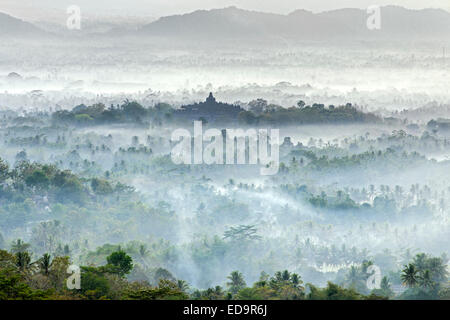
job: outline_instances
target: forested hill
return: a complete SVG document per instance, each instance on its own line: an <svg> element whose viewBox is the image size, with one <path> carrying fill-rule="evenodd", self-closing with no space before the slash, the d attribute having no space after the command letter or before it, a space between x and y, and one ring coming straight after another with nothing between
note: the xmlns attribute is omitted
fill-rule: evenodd
<svg viewBox="0 0 450 320"><path fill-rule="evenodd" d="M246 109L238 113L234 112L223 112L217 117L214 111L202 110L196 115L194 110L189 113L190 120L204 120L205 114L208 114L208 122L227 122L248 125L268 124L289 125L302 124L349 123L369 123L382 122L381 118L373 114L363 112L351 104L336 107L332 105L327 107L322 104L305 105L304 101L299 101L298 105L288 108L272 104L268 104L262 100L256 100ZM70 111L66 110L55 111L52 115L52 120L56 123L62 123L78 125L93 125L115 123L130 123L146 125L152 123L160 124L166 122L185 121L186 117L183 112L166 103L160 103L152 107L145 107L137 102L126 101L121 105L107 107L101 103L89 106L81 105L77 106Z"/></svg>

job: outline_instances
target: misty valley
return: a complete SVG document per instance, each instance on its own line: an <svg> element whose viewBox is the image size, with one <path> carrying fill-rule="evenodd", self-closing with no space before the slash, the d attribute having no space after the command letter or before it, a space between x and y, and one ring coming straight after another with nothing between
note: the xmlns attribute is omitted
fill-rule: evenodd
<svg viewBox="0 0 450 320"><path fill-rule="evenodd" d="M449 45L450 14L443 9L416 10L385 6L386 28L375 34L353 27L348 21L365 26L365 10L345 9L315 14L302 10L286 15L248 11L231 7L166 17L144 25L123 26L118 22L105 32L85 30L73 33L47 23L33 24L0 13L0 70L0 300L105 300L446 300L450 299L449 275L450 235L450 59L445 52ZM403 24L419 18L420 23L411 35ZM314 32L304 30L309 24Z"/></svg>
<svg viewBox="0 0 450 320"><path fill-rule="evenodd" d="M345 106L354 117L342 120L339 112L317 104L310 106L300 102L296 109L326 110L337 118L328 123L319 122L301 126L285 125L282 117L271 124L280 128L280 161L278 174L271 176L260 176L259 165L174 164L171 159L171 132L180 126L180 117L189 132L194 128L170 106L143 107L135 101L108 108L102 104L76 106L68 112L26 111L21 114L10 110L1 113L2 166L1 209L2 247L7 248L13 242L14 253L29 252L31 261L45 254L55 257L69 256L72 263L98 269L114 252L125 252L133 261L133 267L127 274L128 285L122 284L127 290L143 290L132 287L143 281L155 286L162 280L171 280L174 285L182 281L182 288L173 288L178 295L210 296L209 289L225 282L227 276L238 270L239 276L249 284L267 281L267 293L257 286L249 294L265 297L293 298L307 295L305 284L324 287L330 282L354 288L361 294L371 294L365 283L369 275L365 270L371 264L379 266L390 285L389 297L410 292L402 284L402 267L419 259L440 262L442 282L446 274L448 234L449 161L434 159L448 157L449 145L448 131L429 128L430 122L412 127L406 120L398 123ZM82 292L88 296L118 298L122 291L114 291L108 281L125 281L110 275L97 276L106 283L100 290L81 280ZM244 112L275 119L285 110L261 100L251 101ZM52 286L49 280L39 277L33 280L41 290ZM124 116L95 123L109 112ZM236 120L236 126L249 127L241 112ZM309 126L323 133L320 138L307 135ZM287 279L277 279L277 271L293 272ZM203 126L221 128L221 123L204 121ZM281 281L279 292L274 290L270 281ZM291 276L299 274L296 284L291 283ZM218 296L226 297L225 284Z"/></svg>

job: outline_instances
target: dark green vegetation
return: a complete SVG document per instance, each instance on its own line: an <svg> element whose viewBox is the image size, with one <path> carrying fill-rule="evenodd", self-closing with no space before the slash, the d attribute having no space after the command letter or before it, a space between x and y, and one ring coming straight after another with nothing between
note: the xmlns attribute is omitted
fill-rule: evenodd
<svg viewBox="0 0 450 320"><path fill-rule="evenodd" d="M301 124L350 123L374 123L383 121L376 115L369 113L364 113L356 107L351 104L336 107L332 105L326 107L322 104L305 105L305 102L299 101L297 106L286 108L280 106L267 104L266 100L257 100L250 104L250 110L239 113L239 121L244 124L251 125L256 125L260 124L265 125L297 125Z"/></svg>
<svg viewBox="0 0 450 320"><path fill-rule="evenodd" d="M108 124L115 123L134 123L143 125L148 123L149 118L159 123L163 119L170 117L174 110L170 105L161 103L152 108L146 108L134 101L126 101L122 104L116 106L112 105L108 108L103 104L100 103L89 106L81 105L75 107L70 111L64 110L56 112L52 114L52 120L56 123L68 123L80 125Z"/></svg>
<svg viewBox="0 0 450 320"><path fill-rule="evenodd" d="M190 299L201 300L351 300L380 300L392 298L403 299L450 299L448 287L445 287L448 275L446 267L440 258L429 257L424 254L418 254L414 259L400 274L403 284L409 288L398 297L392 290L388 276L382 279L380 289L368 290L365 284L370 275L366 270L373 262L365 262L359 267L352 266L341 286L330 282L323 289L310 284L304 284L300 276L287 270L276 272L272 277L263 271L258 281L248 287L241 272L234 271L227 277L226 288L218 286L204 290L192 289L186 281L175 279L168 270L157 269L154 276L155 286L146 281L130 281L125 278L133 267L132 258L120 248L106 257L107 264L96 267L92 266L82 266L80 276L80 289L67 289L67 271L71 259L67 256L53 257L46 253L32 263L30 252L24 251L28 245L19 240L12 246L11 253L0 249L0 300L87 299L157 300L161 299L170 300Z"/></svg>
<svg viewBox="0 0 450 320"><path fill-rule="evenodd" d="M326 107L322 104L305 105L303 101L299 102L297 106L287 108L277 105L269 104L262 99L249 104L249 109L245 110L238 106L225 104L212 100L203 103L185 106L178 110L168 104L162 103L157 104L153 107L146 108L134 101L126 101L120 105L107 107L100 103L89 106L81 105L77 106L70 111L64 110L53 113L51 117L55 124L71 124L83 126L118 123L134 123L140 125L159 124L163 122L182 123L188 120L199 120L216 123L236 121L244 125L288 125L336 123L375 123L383 120L372 113L365 113L351 104L336 107L331 105Z"/></svg>

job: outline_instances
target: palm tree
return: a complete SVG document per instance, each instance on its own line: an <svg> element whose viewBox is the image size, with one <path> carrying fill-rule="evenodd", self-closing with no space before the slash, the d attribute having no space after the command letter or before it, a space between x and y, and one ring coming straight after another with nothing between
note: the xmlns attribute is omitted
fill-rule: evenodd
<svg viewBox="0 0 450 320"><path fill-rule="evenodd" d="M20 239L17 239L15 242L14 240L11 246L11 251L12 253L25 252L30 246L30 244L26 243Z"/></svg>
<svg viewBox="0 0 450 320"><path fill-rule="evenodd" d="M384 277L383 277L381 281L380 288L383 290L389 290L390 288L390 284L389 280L386 276Z"/></svg>
<svg viewBox="0 0 450 320"><path fill-rule="evenodd" d="M435 284L431 276L431 272L429 270L425 270L421 276L419 278L419 285L424 288L426 289L430 289L434 287Z"/></svg>
<svg viewBox="0 0 450 320"><path fill-rule="evenodd" d="M292 282L295 286L299 285L301 281L299 276L295 273L294 272L291 276L291 280Z"/></svg>
<svg viewBox="0 0 450 320"><path fill-rule="evenodd" d="M446 264L444 263L442 258L429 258L427 262L427 269L430 270L432 280L436 282L445 282L448 276L448 273Z"/></svg>
<svg viewBox="0 0 450 320"><path fill-rule="evenodd" d="M401 279L402 279L403 284L410 287L415 287L418 282L417 275L418 271L415 266L414 264L409 264L407 267L405 264L405 267L402 271Z"/></svg>
<svg viewBox="0 0 450 320"><path fill-rule="evenodd" d="M46 253L38 260L38 265L39 267L41 272L45 275L49 275L49 272L52 265L51 257L50 254Z"/></svg>
<svg viewBox="0 0 450 320"><path fill-rule="evenodd" d="M414 265L415 265L417 270L420 272L425 270L427 258L426 254L422 253L418 254L417 254L413 261Z"/></svg>
<svg viewBox="0 0 450 320"><path fill-rule="evenodd" d="M23 252L17 252L16 255L16 264L20 271L25 272L31 271L34 264L34 263L31 262L31 257L29 253L25 251Z"/></svg>
<svg viewBox="0 0 450 320"><path fill-rule="evenodd" d="M282 273L282 280L285 281L289 281L290 277L290 274L288 270L284 270Z"/></svg>
<svg viewBox="0 0 450 320"><path fill-rule="evenodd" d="M356 266L351 266L349 273L348 273L346 278L348 286L354 288L361 278L360 272Z"/></svg>
<svg viewBox="0 0 450 320"><path fill-rule="evenodd" d="M242 273L241 273L238 271L234 271L232 272L231 272L230 276L226 277L231 281L229 282L227 282L227 287L228 285L230 291L233 295L246 286L246 283L243 277Z"/></svg>
<svg viewBox="0 0 450 320"><path fill-rule="evenodd" d="M177 280L177 287L183 292L187 292L189 290L189 286L187 282L184 280Z"/></svg>
<svg viewBox="0 0 450 320"><path fill-rule="evenodd" d="M384 277L383 277L381 281L380 288L384 295L388 297L395 295L391 288L391 285L389 280L386 276Z"/></svg>

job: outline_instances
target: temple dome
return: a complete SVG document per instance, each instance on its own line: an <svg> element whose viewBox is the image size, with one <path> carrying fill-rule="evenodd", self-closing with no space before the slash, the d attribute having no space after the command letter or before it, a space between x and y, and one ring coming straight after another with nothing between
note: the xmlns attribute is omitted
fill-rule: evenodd
<svg viewBox="0 0 450 320"><path fill-rule="evenodd" d="M206 103L210 104L211 103L216 103L216 100L212 93L213 92L210 92L208 98L206 99Z"/></svg>

